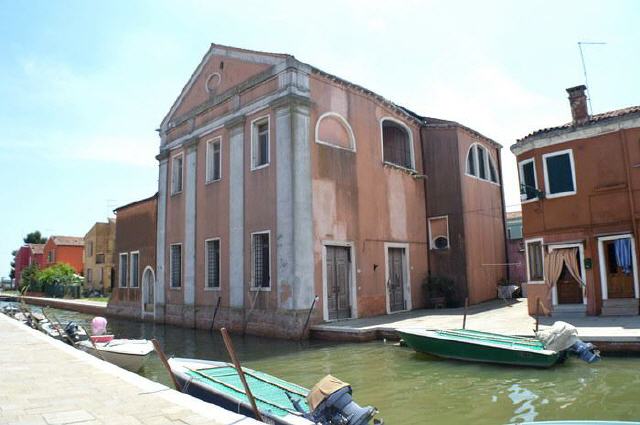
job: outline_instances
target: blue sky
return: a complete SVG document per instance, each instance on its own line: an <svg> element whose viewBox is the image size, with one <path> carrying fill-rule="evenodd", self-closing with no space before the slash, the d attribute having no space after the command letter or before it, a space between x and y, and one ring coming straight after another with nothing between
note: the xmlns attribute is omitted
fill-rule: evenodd
<svg viewBox="0 0 640 425"><path fill-rule="evenodd" d="M482 1L376 1L368 0L309 2L297 1L268 2L160 1L0 1L0 192L3 205L0 211L0 276L8 274L11 251L19 246L23 235L38 228L45 234L84 235L95 221L105 221L115 207L155 193L157 182L156 160L159 139L155 130L211 42L252 49L293 54L301 60L362 85L421 114L460 121L503 144L506 203L512 209L518 206L517 173L509 145L532 130L566 122L571 118L564 89L584 82L577 41L606 41L606 45L585 47L593 109L596 113L640 103L640 1Z"/></svg>

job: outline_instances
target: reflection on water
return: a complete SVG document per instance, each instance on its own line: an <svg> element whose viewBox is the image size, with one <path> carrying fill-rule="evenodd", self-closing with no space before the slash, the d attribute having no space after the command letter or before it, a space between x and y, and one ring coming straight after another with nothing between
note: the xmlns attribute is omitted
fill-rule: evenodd
<svg viewBox="0 0 640 425"><path fill-rule="evenodd" d="M342 344L312 341L298 342L235 336L233 342L243 365L272 374L310 388L328 372L353 385L355 398L359 403L377 406L386 424L500 424L530 421L581 419L637 420L640 416L640 359L606 357L599 363L591 365L573 359L552 369L544 370L465 363L435 359L382 341L357 344ZM219 333L123 320L109 319L109 331L120 337L158 339L168 355L209 359L229 360ZM140 374L170 386L169 377L157 358L152 357ZM63 321L72 319L88 326L92 317L79 313L50 309Z"/></svg>

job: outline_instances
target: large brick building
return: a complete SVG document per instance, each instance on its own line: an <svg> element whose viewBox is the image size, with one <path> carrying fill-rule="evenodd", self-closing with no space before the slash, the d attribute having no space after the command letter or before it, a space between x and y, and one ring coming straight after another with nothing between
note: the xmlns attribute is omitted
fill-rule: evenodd
<svg viewBox="0 0 640 425"><path fill-rule="evenodd" d="M522 191L522 207L527 263L529 310L535 312L536 300L540 299L551 311L585 312L590 315L603 314L638 314L638 223L640 203L640 106L591 115L587 112L586 86L578 86L568 89L573 121L560 126L537 131L523 138L510 148L517 157Z"/></svg>
<svg viewBox="0 0 640 425"><path fill-rule="evenodd" d="M505 273L504 214L501 194L499 144L455 122L422 117L368 90L303 63L290 56L212 45L160 126L159 181L157 227L157 260L154 317L174 324L208 327L217 301L222 301L217 323L248 332L284 336L298 335L315 296L320 297L312 322L384 314L425 306L422 282L432 272L452 274L459 301L467 295L473 303L496 297L495 286ZM449 266L447 258L455 259L455 267Z"/></svg>
<svg viewBox="0 0 640 425"><path fill-rule="evenodd" d="M115 219L110 218L105 222L96 222L84 237L84 265L85 289L94 289L107 293L111 291L115 279L113 275L114 261L115 227L116 226Z"/></svg>
<svg viewBox="0 0 640 425"><path fill-rule="evenodd" d="M50 236L44 246L43 259L45 268L58 263L65 263L69 265L75 270L77 274L82 275L84 270L83 262L84 258L84 238L71 236Z"/></svg>

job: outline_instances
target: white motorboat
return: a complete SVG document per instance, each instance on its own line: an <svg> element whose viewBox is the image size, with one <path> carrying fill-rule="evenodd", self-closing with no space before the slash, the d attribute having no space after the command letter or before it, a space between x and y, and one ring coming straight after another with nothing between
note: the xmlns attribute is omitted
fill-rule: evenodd
<svg viewBox="0 0 640 425"><path fill-rule="evenodd" d="M137 372L142 366L154 349L152 342L144 339L140 340L126 339L111 339L107 336L92 337L92 340L79 341L75 346L86 352L118 366L133 372Z"/></svg>

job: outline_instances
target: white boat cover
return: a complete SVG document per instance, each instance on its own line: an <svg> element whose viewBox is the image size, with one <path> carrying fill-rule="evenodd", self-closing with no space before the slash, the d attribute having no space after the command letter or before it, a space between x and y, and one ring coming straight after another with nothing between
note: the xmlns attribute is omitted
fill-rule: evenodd
<svg viewBox="0 0 640 425"><path fill-rule="evenodd" d="M550 328L537 332L536 333L536 337L545 344L546 349L559 352L568 349L578 341L578 330L572 325L562 321L556 321Z"/></svg>

